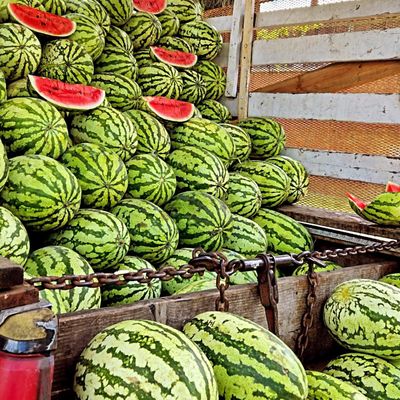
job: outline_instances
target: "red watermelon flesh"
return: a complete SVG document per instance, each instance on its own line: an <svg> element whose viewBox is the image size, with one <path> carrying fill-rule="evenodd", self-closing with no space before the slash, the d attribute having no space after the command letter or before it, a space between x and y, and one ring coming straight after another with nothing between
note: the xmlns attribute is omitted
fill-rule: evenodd
<svg viewBox="0 0 400 400"><path fill-rule="evenodd" d="M386 186L386 192L400 192L400 185L396 184L393 182L388 182Z"/></svg>
<svg viewBox="0 0 400 400"><path fill-rule="evenodd" d="M98 107L105 100L105 94L104 90L93 87L80 84L72 84L53 79L37 76L29 75L29 79L32 86L41 97L53 104L67 109L78 110L88 110Z"/></svg>
<svg viewBox="0 0 400 400"><path fill-rule="evenodd" d="M153 14L158 14L164 11L167 6L167 0L133 0L133 4L135 9L142 12L147 12Z"/></svg>
<svg viewBox="0 0 400 400"><path fill-rule="evenodd" d="M160 117L166 120L178 122L183 122L189 120L193 115L195 108L193 104L184 101L171 99L165 97L157 96L152 97L145 97L143 98L146 102L151 111L152 111Z"/></svg>
<svg viewBox="0 0 400 400"><path fill-rule="evenodd" d="M60 16L25 5L24 4L10 3L8 6L9 13L16 21L33 31L50 36L59 37L65 37L74 33L76 26L75 22L65 17Z"/></svg>
<svg viewBox="0 0 400 400"><path fill-rule="evenodd" d="M367 205L367 203L366 203L361 200L357 198L353 195L349 193L346 194L346 195L350 201L351 202L360 210L364 210Z"/></svg>
<svg viewBox="0 0 400 400"><path fill-rule="evenodd" d="M186 52L176 50L172 50L161 47L152 46L151 50L155 57L160 61L175 67L184 68L189 68L195 65L197 61L197 56L194 54Z"/></svg>

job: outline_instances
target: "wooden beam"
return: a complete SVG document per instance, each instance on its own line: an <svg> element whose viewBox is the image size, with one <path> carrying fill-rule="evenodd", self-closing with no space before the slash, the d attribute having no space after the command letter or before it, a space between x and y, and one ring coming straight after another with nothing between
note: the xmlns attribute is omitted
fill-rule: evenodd
<svg viewBox="0 0 400 400"><path fill-rule="evenodd" d="M272 93L332 93L356 86L364 84L397 74L400 74L400 61L372 61L374 62L352 63L336 63L310 72L306 72L300 75L273 84L269 84L255 90L255 92Z"/></svg>

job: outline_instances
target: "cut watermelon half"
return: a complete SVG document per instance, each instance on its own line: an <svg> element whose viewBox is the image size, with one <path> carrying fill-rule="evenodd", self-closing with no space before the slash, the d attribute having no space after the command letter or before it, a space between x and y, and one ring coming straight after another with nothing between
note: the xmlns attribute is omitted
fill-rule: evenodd
<svg viewBox="0 0 400 400"><path fill-rule="evenodd" d="M167 0L133 0L133 5L136 10L143 12L147 12L153 14L158 14L162 12L166 9L167 5Z"/></svg>
<svg viewBox="0 0 400 400"><path fill-rule="evenodd" d="M75 22L65 17L60 16L22 4L16 3L10 3L8 6L9 13L16 21L33 31L55 37L66 37L75 32L76 26Z"/></svg>
<svg viewBox="0 0 400 400"><path fill-rule="evenodd" d="M396 184L392 182L388 182L386 186L385 192L396 192L394 193L400 192L400 185Z"/></svg>
<svg viewBox="0 0 400 400"><path fill-rule="evenodd" d="M358 209L363 210L364 210L367 205L366 203L361 200L357 198L353 195L349 193L346 193L347 198L348 196L349 201L353 203Z"/></svg>
<svg viewBox="0 0 400 400"><path fill-rule="evenodd" d="M166 98L167 97L155 96L153 97L145 97L143 98L146 102L150 110L161 118L169 121L180 122L184 122L192 118L195 109L194 105L188 102Z"/></svg>
<svg viewBox="0 0 400 400"><path fill-rule="evenodd" d="M97 107L102 104L105 98L105 94L104 90L90 86L79 84L72 84L53 79L37 76L29 75L30 82L35 91L44 99L55 105L66 109L77 110L89 110Z"/></svg>
<svg viewBox="0 0 400 400"><path fill-rule="evenodd" d="M151 49L153 55L160 61L170 65L180 68L189 68L194 66L197 62L197 55L187 52L177 50L173 50L161 47L152 46Z"/></svg>

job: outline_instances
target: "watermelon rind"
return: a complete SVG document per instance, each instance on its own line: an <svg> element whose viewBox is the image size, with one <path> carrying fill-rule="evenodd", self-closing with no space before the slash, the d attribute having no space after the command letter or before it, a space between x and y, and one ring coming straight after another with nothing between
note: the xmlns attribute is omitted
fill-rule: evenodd
<svg viewBox="0 0 400 400"><path fill-rule="evenodd" d="M235 149L234 160L236 162L241 162L246 161L250 157L251 151L251 140L249 135L241 128L235 125L223 123L219 125L224 128L230 135L235 145Z"/></svg>
<svg viewBox="0 0 400 400"><path fill-rule="evenodd" d="M232 116L228 108L219 102L211 99L208 99L196 105L201 114L203 118L216 122L220 124L228 122L232 117Z"/></svg>
<svg viewBox="0 0 400 400"><path fill-rule="evenodd" d="M217 100L222 97L225 91L226 87L226 75L222 67L215 63L207 60L204 60L197 63L193 68L193 70L199 73L202 77L206 85L207 93L205 99L210 99Z"/></svg>
<svg viewBox="0 0 400 400"><path fill-rule="evenodd" d="M0 141L0 191L2 190L6 183L8 179L9 173L9 162L6 150L1 140Z"/></svg>
<svg viewBox="0 0 400 400"><path fill-rule="evenodd" d="M379 279L379 281L392 285L400 289L400 273L391 273L393 274L388 274Z"/></svg>
<svg viewBox="0 0 400 400"><path fill-rule="evenodd" d="M29 91L28 90L28 80L29 79L25 78L23 79L19 79L15 81L11 82L7 85L7 98L9 99L17 97L31 97L31 95Z"/></svg>
<svg viewBox="0 0 400 400"><path fill-rule="evenodd" d="M174 36L178 34L180 26L180 22L179 19L174 12L167 8L161 13L157 15L157 17L162 27L161 37L168 36Z"/></svg>
<svg viewBox="0 0 400 400"><path fill-rule="evenodd" d="M203 278L186 284L174 293L174 295L180 295L197 292L208 290L215 290L217 289L215 280L215 276L213 279L207 279Z"/></svg>
<svg viewBox="0 0 400 400"><path fill-rule="evenodd" d="M97 2L103 6L109 15L111 23L116 26L120 26L126 23L132 15L134 11L133 8L133 0L119 0L115 2L108 0L97 0Z"/></svg>
<svg viewBox="0 0 400 400"><path fill-rule="evenodd" d="M200 20L204 11L200 1L194 0L169 0L167 9L175 13L182 24L188 22L196 20Z"/></svg>
<svg viewBox="0 0 400 400"><path fill-rule="evenodd" d="M183 89L180 96L180 100L186 101L195 104L195 105L201 103L205 99L207 91L206 85L203 79L200 74L192 70L184 71L180 73L183 83Z"/></svg>
<svg viewBox="0 0 400 400"><path fill-rule="evenodd" d="M313 271L318 273L335 271L342 268L340 265L333 262L328 261L324 261L325 266L318 265L314 265L313 267ZM307 263L303 263L305 264L299 266L293 271L292 275L295 276L300 276L307 275L309 270L309 266Z"/></svg>
<svg viewBox="0 0 400 400"><path fill-rule="evenodd" d="M6 100L7 100L7 94L8 94L7 90L7 86L4 74L0 68L0 103Z"/></svg>
<svg viewBox="0 0 400 400"><path fill-rule="evenodd" d="M162 47L152 46L150 48L151 52L151 56L154 56L155 61L163 62L174 67L181 68L190 68L194 66L197 62L197 56L194 54L181 51L177 50L170 50Z"/></svg>
<svg viewBox="0 0 400 400"><path fill-rule="evenodd" d="M115 26L111 26L106 37L105 42L106 47L115 47L123 49L130 53L133 53L134 49L130 38L128 34L120 28Z"/></svg>
<svg viewBox="0 0 400 400"><path fill-rule="evenodd" d="M168 49L174 50L178 50L191 53L194 53L193 46L183 39L179 37L173 36L163 36L158 42L158 46L164 47Z"/></svg>
<svg viewBox="0 0 400 400"><path fill-rule="evenodd" d="M41 4L47 12L57 15L62 16L66 14L67 8L67 0L39 0Z"/></svg>

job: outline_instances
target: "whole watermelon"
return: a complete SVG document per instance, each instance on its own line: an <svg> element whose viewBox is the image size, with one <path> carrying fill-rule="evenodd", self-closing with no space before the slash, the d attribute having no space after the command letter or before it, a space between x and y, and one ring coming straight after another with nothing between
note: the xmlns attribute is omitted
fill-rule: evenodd
<svg viewBox="0 0 400 400"><path fill-rule="evenodd" d="M123 30L122 29L115 26L111 26L108 33L106 37L106 46L110 47L111 48L120 48L125 50L130 53L134 53L134 49L130 38L128 34Z"/></svg>
<svg viewBox="0 0 400 400"><path fill-rule="evenodd" d="M203 10L200 1L194 0L168 0L168 9L174 13L178 18L182 24L188 22L195 20L199 20L202 18Z"/></svg>
<svg viewBox="0 0 400 400"><path fill-rule="evenodd" d="M215 63L207 60L204 60L197 63L193 68L193 70L199 73L205 83L206 87L206 95L205 99L210 99L217 100L222 97L225 91L226 87L226 75L222 67Z"/></svg>
<svg viewBox="0 0 400 400"><path fill-rule="evenodd" d="M97 0L99 4L103 6L109 15L111 23L116 26L120 26L124 24L130 18L133 13L133 2L130 0L120 0L116 1L104 0Z"/></svg>
<svg viewBox="0 0 400 400"><path fill-rule="evenodd" d="M1 140L0 141L0 192L8 180L9 172L9 162L6 150Z"/></svg>
<svg viewBox="0 0 400 400"><path fill-rule="evenodd" d="M7 99L7 86L5 77L3 72L0 68L0 103L1 103Z"/></svg>
<svg viewBox="0 0 400 400"><path fill-rule="evenodd" d="M232 138L235 145L234 161L242 162L247 160L250 156L251 152L251 145L252 147L250 136L241 128L235 125L228 124L224 123L219 125L222 127L229 133Z"/></svg>
<svg viewBox="0 0 400 400"><path fill-rule="evenodd" d="M169 8L167 8L161 13L157 15L157 17L162 27L161 37L168 36L173 36L177 35L178 31L179 31L180 23L179 19L175 13Z"/></svg>
<svg viewBox="0 0 400 400"><path fill-rule="evenodd" d="M179 99L185 101L195 104L201 103L206 97L207 89L205 82L202 77L198 72L191 70L181 71L180 74L183 84L183 88Z"/></svg>

